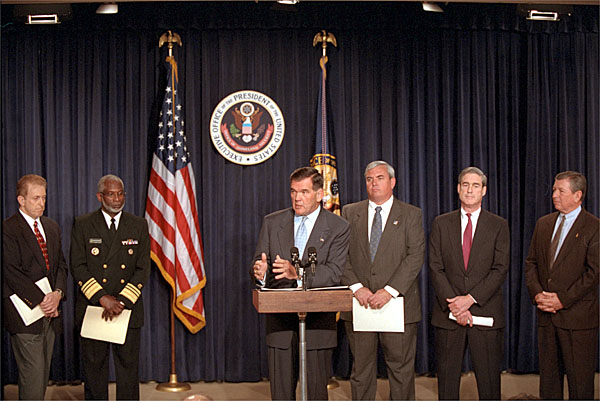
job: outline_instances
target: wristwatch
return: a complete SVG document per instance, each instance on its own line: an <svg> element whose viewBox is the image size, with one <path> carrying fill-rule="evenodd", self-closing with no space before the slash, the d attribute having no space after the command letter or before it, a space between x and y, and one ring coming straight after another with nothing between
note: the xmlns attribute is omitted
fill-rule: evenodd
<svg viewBox="0 0 600 401"><path fill-rule="evenodd" d="M64 297L64 292L59 288L58 287L55 291L59 293L62 300Z"/></svg>

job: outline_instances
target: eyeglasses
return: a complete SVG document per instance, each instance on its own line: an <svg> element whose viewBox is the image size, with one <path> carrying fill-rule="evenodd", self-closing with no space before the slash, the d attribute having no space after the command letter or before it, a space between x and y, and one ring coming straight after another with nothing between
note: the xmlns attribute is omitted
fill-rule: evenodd
<svg viewBox="0 0 600 401"><path fill-rule="evenodd" d="M101 192L102 195L108 198L112 199L121 198L125 196L126 192L121 191L119 192L115 192L105 193Z"/></svg>

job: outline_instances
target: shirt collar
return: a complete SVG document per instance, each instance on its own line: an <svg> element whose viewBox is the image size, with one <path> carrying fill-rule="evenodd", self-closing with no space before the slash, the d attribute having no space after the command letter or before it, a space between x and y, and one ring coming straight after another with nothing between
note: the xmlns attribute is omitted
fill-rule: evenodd
<svg viewBox="0 0 600 401"><path fill-rule="evenodd" d="M390 198L383 203L379 205L377 205L374 201L369 200L369 208L375 211L376 206L380 206L382 208L382 212L389 214L393 204L393 194Z"/></svg>
<svg viewBox="0 0 600 401"><path fill-rule="evenodd" d="M580 204L576 209L566 214L560 213L559 214L559 218L563 215L565 216L566 220L570 220L573 219L573 220L578 216L581 211L582 207Z"/></svg>
<svg viewBox="0 0 600 401"><path fill-rule="evenodd" d="M102 213L108 228L110 228L111 222L112 217L103 210L101 208L101 211ZM120 218L122 215L122 211L119 212L119 213L114 216L115 222L115 228L117 228L119 226Z"/></svg>
<svg viewBox="0 0 600 401"><path fill-rule="evenodd" d="M480 206L476 211L470 213L472 218L478 218L482 210ZM461 217L467 218L466 217L467 212L461 207Z"/></svg>
<svg viewBox="0 0 600 401"><path fill-rule="evenodd" d="M306 215L308 221L312 222L311 223L316 221L321 210L321 206L319 205L316 210L310 213L311 214ZM306 217L305 216L295 215L294 217L295 221L301 221L302 217Z"/></svg>
<svg viewBox="0 0 600 401"><path fill-rule="evenodd" d="M30 216L25 213L19 208L19 211L26 221L33 230L34 222L38 221L38 225L42 225L41 224L40 218L34 219Z"/></svg>

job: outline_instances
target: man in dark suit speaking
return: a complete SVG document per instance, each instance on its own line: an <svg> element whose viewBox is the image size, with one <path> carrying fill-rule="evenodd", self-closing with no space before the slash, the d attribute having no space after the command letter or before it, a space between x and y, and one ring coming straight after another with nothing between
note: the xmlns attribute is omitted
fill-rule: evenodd
<svg viewBox="0 0 600 401"><path fill-rule="evenodd" d="M404 297L404 332L376 332L354 331L351 313L342 313L354 361L351 376L352 400L374 400L376 395L376 366L378 342L382 345L389 379L391 400L402 400L415 399L415 388L414 365L416 352L417 324L421 319L421 306L417 279L424 261L424 234L421 209L400 201L393 196L393 189L396 183L394 168L384 161L373 161L365 169L365 177L368 200L346 205L342 211L342 216L348 220L351 226L350 248L342 283L349 286L360 305L374 309L381 309L393 298Z"/></svg>
<svg viewBox="0 0 600 401"><path fill-rule="evenodd" d="M146 220L123 211L125 195L122 179L114 175L105 175L98 182L97 198L102 207L93 212L76 218L72 229L71 248L71 271L78 289L75 308L76 322L81 327L87 307L91 305L103 307L102 318L111 319L121 314L125 308L131 310L131 314L125 344L112 344L116 377L116 399L139 400L139 364L140 330L144 321L144 311L141 292L148 279L150 272L150 249L148 228ZM85 379L85 399L108 399L108 366L110 342L81 337L81 350Z"/></svg>
<svg viewBox="0 0 600 401"><path fill-rule="evenodd" d="M272 288L290 288L302 285L312 288L338 285L343 271L348 248L349 226L345 220L320 206L323 195L323 177L315 168L303 167L294 171L290 177L290 191L292 207L272 213L264 217L256 249L252 272L257 285ZM274 400L295 400L297 380L299 375L298 360L298 318L296 314L266 314L266 324L271 396ZM328 400L327 383L331 373L332 352L337 343L335 313L308 313L306 318L307 366L307 398L313 400ZM309 271L306 283L302 283L290 261L290 249L296 246L303 264L308 262L308 249L313 246L317 252L317 261L314 277Z"/></svg>
<svg viewBox="0 0 600 401"><path fill-rule="evenodd" d="M525 266L526 282L532 302L537 306L540 380L540 398L545 399L563 399L564 373L568 378L569 399L594 399L594 375L598 360L599 292L599 220L582 207L587 185L586 178L578 172L566 171L556 175L552 195L552 200L557 211L540 218L536 224Z"/></svg>
<svg viewBox="0 0 600 401"><path fill-rule="evenodd" d="M433 303L432 324L436 329L435 334L438 380L438 396L440 400L459 400L460 379L463 356L468 345L476 377L479 399L501 400L501 388L500 379L504 339L503 330L505 324L502 288L509 268L510 252L509 228L507 220L480 208L487 189L487 178L478 167L467 167L459 174L457 189L461 205L460 209L436 217L431 229L429 255L430 275L436 298ZM479 325L474 317L494 318L491 326Z"/></svg>
<svg viewBox="0 0 600 401"><path fill-rule="evenodd" d="M56 222L42 215L45 209L47 181L42 177L34 174L24 176L17 182L17 198L20 210L3 223L3 257L2 270L4 314L3 318L4 326L11 335L11 343L18 369L19 399L43 400L49 376L55 337L62 329L62 323L59 311L59 305L66 289L66 263L62 252L60 228ZM29 325L25 324L10 298L14 293L30 308L40 306L45 316ZM46 294L36 284L39 280L47 278L52 291Z"/></svg>

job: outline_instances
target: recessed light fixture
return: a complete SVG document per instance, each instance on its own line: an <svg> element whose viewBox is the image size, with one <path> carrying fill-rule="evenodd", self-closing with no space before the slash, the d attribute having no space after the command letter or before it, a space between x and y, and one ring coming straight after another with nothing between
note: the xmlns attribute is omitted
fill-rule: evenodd
<svg viewBox="0 0 600 401"><path fill-rule="evenodd" d="M299 3L299 0L277 0L277 3L281 4L290 5L294 5Z"/></svg>
<svg viewBox="0 0 600 401"><path fill-rule="evenodd" d="M444 11L437 3L427 2L423 2L422 5L422 7L424 11L433 12L444 12Z"/></svg>
<svg viewBox="0 0 600 401"><path fill-rule="evenodd" d="M96 11L97 14L117 14L118 12L118 4L114 3L104 3L99 6Z"/></svg>

